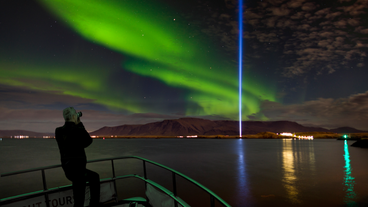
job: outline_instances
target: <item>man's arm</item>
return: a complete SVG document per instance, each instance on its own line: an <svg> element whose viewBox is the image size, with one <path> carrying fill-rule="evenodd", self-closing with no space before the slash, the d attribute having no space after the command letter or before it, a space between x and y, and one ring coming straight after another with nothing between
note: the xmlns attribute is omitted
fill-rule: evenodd
<svg viewBox="0 0 368 207"><path fill-rule="evenodd" d="M86 131L82 122L79 122L76 126L78 129L78 138L80 142L80 145L85 148L89 146L92 142L93 141L88 132Z"/></svg>

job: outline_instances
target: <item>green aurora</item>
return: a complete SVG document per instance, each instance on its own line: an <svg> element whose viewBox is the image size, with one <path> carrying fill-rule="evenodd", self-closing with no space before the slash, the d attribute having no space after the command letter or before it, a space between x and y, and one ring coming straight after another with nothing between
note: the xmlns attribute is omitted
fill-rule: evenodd
<svg viewBox="0 0 368 207"><path fill-rule="evenodd" d="M106 1L89 0L87 4L85 0L38 0L41 4L86 40L101 45L119 53L125 57L121 65L121 70L125 70L146 78L152 78L161 82L169 87L181 89L186 91L183 101L199 107L186 107L186 116L196 116L217 115L231 119L238 120L238 72L236 64L226 59L225 52L212 52L209 47L216 48L209 39L199 35L193 35L196 28L192 28L189 24L176 18L173 12L163 5L147 1L126 0ZM125 110L131 113L143 113L154 112L151 107L125 101L134 97L121 98L123 92L115 92L108 87L110 71L105 69L103 65L97 65L81 63L73 64L66 60L63 64L53 62L35 63L31 65L25 61L16 63L2 60L0 64L2 77L0 83L15 86L24 86L32 89L70 95L90 99L99 104L118 110ZM261 78L255 79L250 65L244 67L243 87L243 120L248 120L247 115L255 115L259 119L263 120L266 118L260 113L260 105L263 100L276 101L276 87ZM49 65L58 65L51 69Z"/></svg>

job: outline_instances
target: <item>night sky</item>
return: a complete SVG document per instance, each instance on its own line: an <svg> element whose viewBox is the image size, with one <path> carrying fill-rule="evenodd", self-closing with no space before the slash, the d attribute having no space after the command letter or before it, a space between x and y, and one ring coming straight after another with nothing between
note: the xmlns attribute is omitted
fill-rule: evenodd
<svg viewBox="0 0 368 207"><path fill-rule="evenodd" d="M21 129L42 132L53 132L56 127L63 125L62 110L70 105L83 113L82 121L89 132L105 126L114 126L126 124L138 124L184 117L195 117L216 120L238 120L238 2L230 0L104 0L1 0L0 8L0 130ZM294 121L307 126L318 126L329 128L348 126L368 131L368 63L367 59L368 43L368 0L309 1L305 0L254 0L244 2L243 65L242 104L243 120L255 120L264 121L285 120Z"/></svg>

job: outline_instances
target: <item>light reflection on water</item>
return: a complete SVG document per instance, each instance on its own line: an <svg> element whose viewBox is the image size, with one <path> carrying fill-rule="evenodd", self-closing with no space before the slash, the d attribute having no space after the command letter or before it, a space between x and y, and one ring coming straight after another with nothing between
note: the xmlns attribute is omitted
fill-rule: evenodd
<svg viewBox="0 0 368 207"><path fill-rule="evenodd" d="M302 203L301 198L300 191L301 191L298 187L302 181L299 180L301 179L300 175L307 173L304 171L308 171L308 176L314 176L316 172L315 160L314 145L312 141L284 139L283 141L282 158L282 163L283 175L282 182L285 189L287 193L287 196L291 203L296 204ZM306 169L301 166L304 164L309 167Z"/></svg>
<svg viewBox="0 0 368 207"><path fill-rule="evenodd" d="M284 171L284 176L282 180L283 180L284 186L287 192L288 196L292 203L300 203L298 196L299 193L297 188L296 187L296 182L297 178L296 177L295 160L295 156L298 157L293 151L292 140L285 140L287 139L283 140L283 147L282 158L283 156L282 163L282 167Z"/></svg>
<svg viewBox="0 0 368 207"><path fill-rule="evenodd" d="M346 193L344 198L344 202L349 206L355 206L357 205L355 201L356 195L355 191L354 193L355 178L351 176L352 172L352 168L350 164L350 156L348 147L347 140L344 140L344 157L345 163L344 170L345 174L344 181L344 192Z"/></svg>
<svg viewBox="0 0 368 207"><path fill-rule="evenodd" d="M249 187L247 184L246 166L245 159L244 147L244 143L242 139L239 139L237 144L238 144L237 150L238 152L238 184L238 191L241 197L247 197L249 193Z"/></svg>
<svg viewBox="0 0 368 207"><path fill-rule="evenodd" d="M314 143L311 141L308 142L309 146L309 165L312 175L315 175L316 170L315 159L314 147Z"/></svg>

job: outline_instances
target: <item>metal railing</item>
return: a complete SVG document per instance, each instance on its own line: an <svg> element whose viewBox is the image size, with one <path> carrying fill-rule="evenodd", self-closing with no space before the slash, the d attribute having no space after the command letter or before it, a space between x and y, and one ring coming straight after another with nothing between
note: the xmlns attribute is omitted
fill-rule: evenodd
<svg viewBox="0 0 368 207"><path fill-rule="evenodd" d="M230 205L217 195L213 192L198 182L187 176L173 169L166 166L150 160L141 157L135 156L123 156L121 157L117 157L100 159L92 160L87 161L87 163L100 162L107 161L111 161L112 171L113 177L109 179L114 181L115 192L117 192L115 180L133 177L143 180L145 183L149 183L162 191L172 198L175 202L175 206L178 206L178 203L185 207L185 204L177 197L177 193L176 176L179 176L190 182L203 190L210 195L210 206L213 207L215 206L215 199L224 206L231 207ZM160 185L148 179L147 176L146 163L149 163L164 169L172 172L172 178L173 192L169 191ZM144 177L135 174L131 175L115 176L115 171L114 160L120 160L122 159L137 159L143 161L143 169ZM45 170L62 167L59 163L59 165L54 165L43 167L24 170L5 173L1 174L1 177L9 176L37 171L41 171L43 186L43 191L38 191L34 193L38 194L44 194L46 201L49 201L48 194L56 189L48 189L46 182ZM0 204L6 200L9 200L9 197L4 199L0 199ZM49 207L49 202L46 202L46 206Z"/></svg>

